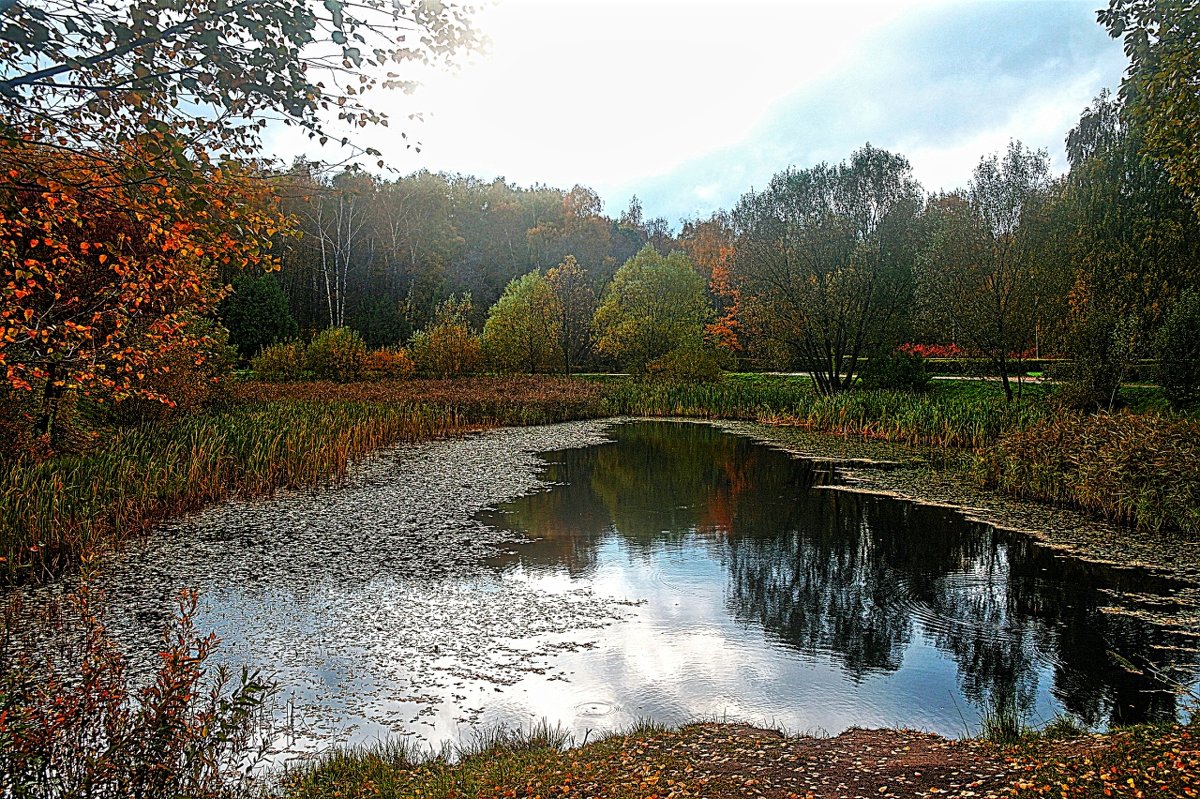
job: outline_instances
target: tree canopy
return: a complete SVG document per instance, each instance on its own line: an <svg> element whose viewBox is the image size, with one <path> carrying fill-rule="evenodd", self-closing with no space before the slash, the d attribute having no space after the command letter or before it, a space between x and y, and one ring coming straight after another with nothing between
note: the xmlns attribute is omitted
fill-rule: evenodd
<svg viewBox="0 0 1200 799"><path fill-rule="evenodd" d="M676 250L665 256L648 244L616 272L595 314L593 323L596 339L596 349L601 355L614 359L631 372L644 373L652 362L677 349L698 347L703 338L703 327L711 315L711 308L706 297L704 280L684 253Z"/></svg>
<svg viewBox="0 0 1200 799"><path fill-rule="evenodd" d="M765 190L744 195L732 215L736 234L732 274L747 325L789 363L811 371L821 392L829 393L846 390L854 384L864 358L898 344L905 310L910 306L912 244L908 236L909 224L921 207L923 197L906 158L866 145L841 164L787 170L776 175Z"/></svg>

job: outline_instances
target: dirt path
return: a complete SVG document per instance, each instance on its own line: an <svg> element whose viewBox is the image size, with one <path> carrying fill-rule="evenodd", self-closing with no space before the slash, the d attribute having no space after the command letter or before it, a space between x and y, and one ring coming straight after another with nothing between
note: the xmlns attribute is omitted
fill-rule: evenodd
<svg viewBox="0 0 1200 799"><path fill-rule="evenodd" d="M576 781L554 784L535 778L515 795L553 795L579 797L634 796L680 799L687 797L763 797L824 799L862 797L960 796L967 797L994 795L1010 783L1007 762L981 743L952 741L933 734L904 730L850 730L836 737L786 737L780 733L739 724L697 724L674 730L618 738L614 747L605 742L563 754Z"/></svg>

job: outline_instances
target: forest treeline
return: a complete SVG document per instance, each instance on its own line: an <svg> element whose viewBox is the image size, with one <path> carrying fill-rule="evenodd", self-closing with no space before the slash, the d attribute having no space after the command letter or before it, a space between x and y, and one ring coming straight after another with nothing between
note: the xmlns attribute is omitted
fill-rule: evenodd
<svg viewBox="0 0 1200 799"><path fill-rule="evenodd" d="M1069 359L1059 376L1070 379L1078 406L1108 407L1135 360L1164 358L1166 381L1194 372L1200 254L1200 216L1186 189L1172 182L1164 164L1148 155L1142 128L1121 99L1106 93L1097 98L1066 137L1069 172L1055 177L1048 154L1012 141L1005 151L983 155L963 190L925 194L905 157L866 145L840 163L786 168L727 211L681 222L676 231L663 219L645 219L636 196L621 214L606 215L599 195L582 185L568 190L425 172L389 181L359 170L326 174L301 161L282 180L285 207L299 232L279 248L279 273L238 281L221 314L246 358L279 339L310 338L326 328L350 328L372 349L414 344L418 371L440 374L474 370L542 372L581 369L672 370L702 376L718 366L811 371L821 391L834 392L853 386L869 363L896 353L957 353L984 359L1006 385L1023 358ZM429 333L458 325L457 356L438 352L452 367L431 363ZM1182 385L1174 394L1182 405L1195 399Z"/></svg>
<svg viewBox="0 0 1200 799"><path fill-rule="evenodd" d="M453 6L402 23L426 34L420 52L389 39L395 20L348 17L335 0L301 10L272 2L247 12L218 3L208 12L159 27L154 14L176 14L170 4L141 3L119 18L50 1L46 9L14 5L0 40L0 293L0 362L7 382L0 423L19 450L54 435L61 404L82 399L107 421L139 421L200 405L238 362L271 379L615 370L690 380L715 378L725 368L809 371L819 392L834 395L861 383L896 386L915 381L921 355L958 352L985 361L1009 394L1027 356L1061 356L1069 403L1084 408L1112 407L1131 363L1155 358L1165 395L1180 408L1197 401L1200 302L1197 291L1197 26L1187 4L1115 0L1098 17L1125 45L1132 65L1118 95L1098 96L1066 137L1069 172L1053 175L1048 155L1013 141L1001 152L985 153L958 192L927 194L903 155L866 145L836 163L786 167L724 212L678 222L646 218L638 201L610 215L595 192L423 172L396 180L359 168L330 171L305 160L284 168L261 161L264 114L277 114L321 142L330 139L326 110L352 127L385 122L362 98L383 60L445 62L476 40L468 15ZM342 52L341 61L310 57L306 49L319 25ZM354 92L316 78L333 70L361 75ZM242 40L273 43L248 61Z"/></svg>

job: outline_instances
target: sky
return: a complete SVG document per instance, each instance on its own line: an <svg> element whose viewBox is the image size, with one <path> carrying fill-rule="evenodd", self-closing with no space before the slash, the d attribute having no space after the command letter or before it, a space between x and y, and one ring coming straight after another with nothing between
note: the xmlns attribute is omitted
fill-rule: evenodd
<svg viewBox="0 0 1200 799"><path fill-rule="evenodd" d="M1049 153L1056 171L1066 171L1063 141L1085 107L1104 88L1116 89L1127 64L1120 45L1095 20L1095 10L1107 0L924 0L689 2L685 0L496 0L476 14L477 25L490 41L486 51L470 56L456 70L425 74L416 93L378 92L370 103L391 116L390 126L356 133L356 144L377 147L399 175L425 169L504 178L519 185L590 186L605 200L605 212L617 216L636 193L648 218L662 216L672 224L732 207L741 195L783 169L844 160L865 143L906 155L926 191L964 187L980 157L1003 149L1012 138ZM342 157L287 130L270 133L267 150L287 161L299 153L329 161ZM400 129L421 148L406 148Z"/></svg>

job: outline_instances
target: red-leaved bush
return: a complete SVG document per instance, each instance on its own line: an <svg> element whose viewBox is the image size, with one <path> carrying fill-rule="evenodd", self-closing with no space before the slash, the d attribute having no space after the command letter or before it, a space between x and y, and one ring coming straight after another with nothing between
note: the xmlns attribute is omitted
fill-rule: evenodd
<svg viewBox="0 0 1200 799"><path fill-rule="evenodd" d="M17 596L7 606L0 635L0 796L108 799L122 797L192 797L203 799L239 796L248 789L247 775L262 758L266 742L260 727L262 705L270 689L246 670L236 682L223 666L210 670L206 664L218 643L214 635L201 636L193 626L197 595L187 590L180 595L177 615L165 630L151 680L137 681L104 625L97 593L86 589L33 611Z"/></svg>

